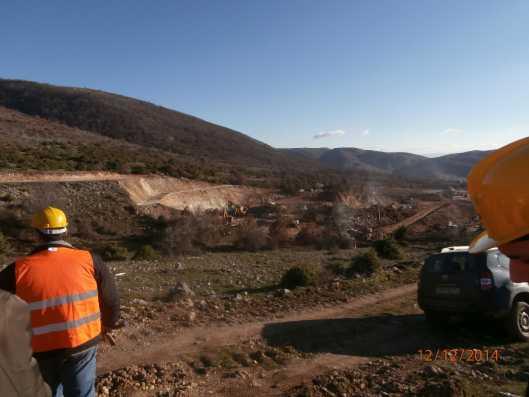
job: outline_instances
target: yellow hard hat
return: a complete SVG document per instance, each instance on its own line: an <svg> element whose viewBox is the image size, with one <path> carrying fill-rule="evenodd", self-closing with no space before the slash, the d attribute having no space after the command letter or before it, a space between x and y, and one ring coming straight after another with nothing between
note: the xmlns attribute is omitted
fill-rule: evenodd
<svg viewBox="0 0 529 397"><path fill-rule="evenodd" d="M43 233L48 234L61 234L66 232L68 224L66 215L63 211L57 208L52 207L48 207L34 214L31 225Z"/></svg>
<svg viewBox="0 0 529 397"><path fill-rule="evenodd" d="M529 136L499 149L483 159L473 167L467 178L469 194L486 230L471 243L470 252L475 253L516 240L529 234Z"/></svg>

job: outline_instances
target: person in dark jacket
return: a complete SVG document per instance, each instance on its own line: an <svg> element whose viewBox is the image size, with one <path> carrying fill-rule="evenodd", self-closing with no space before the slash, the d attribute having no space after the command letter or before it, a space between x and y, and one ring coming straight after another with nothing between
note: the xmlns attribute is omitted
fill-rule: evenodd
<svg viewBox="0 0 529 397"><path fill-rule="evenodd" d="M0 396L5 397L49 397L51 393L49 388L43 380L36 360L32 357L31 340L30 314L28 305L13 294L0 290Z"/></svg>
<svg viewBox="0 0 529 397"><path fill-rule="evenodd" d="M96 357L97 346L106 330L116 328L119 323L120 307L118 294L113 276L103 261L96 255L88 251L77 249L63 240L68 225L65 213L57 208L49 207L35 214L31 225L37 230L41 243L28 256L21 258L0 272L0 288L13 293L28 303L31 314L32 338L33 354L39 365L43 377L50 387L54 396L95 397Z"/></svg>

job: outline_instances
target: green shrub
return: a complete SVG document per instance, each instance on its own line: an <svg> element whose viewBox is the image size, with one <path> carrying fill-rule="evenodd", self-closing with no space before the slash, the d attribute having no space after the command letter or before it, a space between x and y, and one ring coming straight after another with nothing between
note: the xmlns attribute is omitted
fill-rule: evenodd
<svg viewBox="0 0 529 397"><path fill-rule="evenodd" d="M128 259L129 253L126 247L120 246L116 244L112 244L114 245L109 245L104 248L101 253L101 255L104 260L111 261L117 261L124 260Z"/></svg>
<svg viewBox="0 0 529 397"><path fill-rule="evenodd" d="M104 169L110 171L119 171L121 168L121 163L120 165L119 161L113 160L109 160L105 162Z"/></svg>
<svg viewBox="0 0 529 397"><path fill-rule="evenodd" d="M222 240L222 233L223 223L222 219L214 215L203 214L199 216L193 216L194 234L195 235L194 244L200 248L205 249L209 249L219 244Z"/></svg>
<svg viewBox="0 0 529 397"><path fill-rule="evenodd" d="M246 182L246 178L242 173L237 170L233 170L228 178L228 183L234 185L244 185Z"/></svg>
<svg viewBox="0 0 529 397"><path fill-rule="evenodd" d="M16 199L15 198L12 194L8 193L6 193L1 196L0 195L0 200L7 203L12 202Z"/></svg>
<svg viewBox="0 0 529 397"><path fill-rule="evenodd" d="M133 258L133 259L138 260L151 260L158 259L160 256L158 252L150 245L142 245L136 252Z"/></svg>
<svg viewBox="0 0 529 397"><path fill-rule="evenodd" d="M405 240L407 233L407 228L404 226L400 226L394 233L393 235L394 239L400 242L401 241Z"/></svg>
<svg viewBox="0 0 529 397"><path fill-rule="evenodd" d="M301 178L292 176L288 176L282 178L279 186L282 193L289 195L294 195L298 193L300 189L301 189L305 187L305 183Z"/></svg>
<svg viewBox="0 0 529 397"><path fill-rule="evenodd" d="M7 239L4 235L4 234L0 232L0 257L1 257L7 254L10 249L10 246Z"/></svg>
<svg viewBox="0 0 529 397"><path fill-rule="evenodd" d="M255 219L251 218L247 218L244 222L240 227L237 233L235 244L236 248L246 251L250 251L254 252L266 248L268 245L268 232L264 229L259 227Z"/></svg>
<svg viewBox="0 0 529 397"><path fill-rule="evenodd" d="M372 248L370 250L362 254L358 255L353 258L349 267L347 270L347 273L350 277L354 274L371 275L379 271L381 267L379 259L376 253Z"/></svg>
<svg viewBox="0 0 529 397"><path fill-rule="evenodd" d="M329 232L325 229L316 243L316 248L322 250L326 250L335 251L338 249L340 237L335 233Z"/></svg>
<svg viewBox="0 0 529 397"><path fill-rule="evenodd" d="M316 283L318 277L318 273L315 268L310 268L306 266L298 266L290 268L286 271L281 280L280 285L285 288L293 289L293 288L312 285Z"/></svg>
<svg viewBox="0 0 529 397"><path fill-rule="evenodd" d="M330 273L331 277L338 276L348 276L348 272L350 265L350 261L340 260L332 260L332 261L326 264L325 266L325 270L329 273Z"/></svg>
<svg viewBox="0 0 529 397"><path fill-rule="evenodd" d="M162 237L157 244L157 247L162 250L164 254L171 256L178 256L193 253L197 251L197 249L194 244L194 238L193 227L189 217L183 217L173 220L165 227L161 230Z"/></svg>
<svg viewBox="0 0 529 397"><path fill-rule="evenodd" d="M15 214L11 211L5 210L0 210L0 231L5 235L9 236L13 238L18 238L21 232L26 229L26 224Z"/></svg>
<svg viewBox="0 0 529 397"><path fill-rule="evenodd" d="M388 238L389 239L379 240L374 242L373 245L374 248L379 257L387 259L402 259L402 254L399 247L395 240Z"/></svg>
<svg viewBox="0 0 529 397"><path fill-rule="evenodd" d="M355 240L353 239L342 236L341 236L338 241L338 245L340 249L348 249L355 248Z"/></svg>
<svg viewBox="0 0 529 397"><path fill-rule="evenodd" d="M290 240L288 229L288 220L283 218L279 217L279 219L270 226L269 231L269 245L271 249L276 249L280 247L284 246L288 244Z"/></svg>
<svg viewBox="0 0 529 397"><path fill-rule="evenodd" d="M209 249L218 244L222 236L222 220L214 215L202 215L198 216L186 214L166 221L162 216L156 220L152 219L144 218L143 221L147 227L147 238L156 249L166 255L173 256L196 253Z"/></svg>
<svg viewBox="0 0 529 397"><path fill-rule="evenodd" d="M317 245L320 240L321 242L322 236L322 229L314 224L307 224L309 225L304 225L296 237L296 241L300 244L305 246L310 245Z"/></svg>
<svg viewBox="0 0 529 397"><path fill-rule="evenodd" d="M326 250L335 251L339 249L349 249L354 246L354 242L352 239L342 236L337 233L330 231L326 230L320 237L316 244L316 248Z"/></svg>

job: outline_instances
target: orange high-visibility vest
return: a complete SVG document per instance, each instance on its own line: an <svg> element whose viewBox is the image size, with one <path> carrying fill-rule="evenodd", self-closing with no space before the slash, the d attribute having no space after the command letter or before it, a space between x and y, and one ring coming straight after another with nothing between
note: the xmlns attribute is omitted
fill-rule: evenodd
<svg viewBox="0 0 529 397"><path fill-rule="evenodd" d="M16 294L28 303L31 311L32 343L34 352L44 352L59 349L75 348L99 336L101 332L100 311L98 297L98 292L94 266L91 254L87 251L63 247L49 247L17 261L15 265L16 289Z"/></svg>

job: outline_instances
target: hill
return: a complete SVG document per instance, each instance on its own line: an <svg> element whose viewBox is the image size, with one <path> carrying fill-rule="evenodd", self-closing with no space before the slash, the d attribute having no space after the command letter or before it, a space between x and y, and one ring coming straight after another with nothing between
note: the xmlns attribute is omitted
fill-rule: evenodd
<svg viewBox="0 0 529 397"><path fill-rule="evenodd" d="M332 149L326 148L291 148L287 149L280 149L283 151L287 152L292 155L302 158L314 160L318 160L319 161L322 155Z"/></svg>
<svg viewBox="0 0 529 397"><path fill-rule="evenodd" d="M431 158L414 154L402 152L385 152L352 148L338 148L334 149L318 148L297 148L288 150L294 155L305 158L318 159L322 167L334 169L342 171L361 170L368 172L373 172L389 174L409 179L458 181L465 179L472 166L489 153L488 151L473 151Z"/></svg>
<svg viewBox="0 0 529 397"><path fill-rule="evenodd" d="M410 178L456 180L464 180L473 166L484 157L492 151L470 151L466 152L425 159L413 165L403 167L398 170L398 174L405 177Z"/></svg>
<svg viewBox="0 0 529 397"><path fill-rule="evenodd" d="M200 119L192 116L136 99L92 89L62 87L26 81L0 79L0 105L29 115L36 116L94 133L146 147L155 148L176 154L181 159L200 164L243 167L247 173L252 169L261 171L301 169L305 171L318 168L318 163L309 159L292 156L238 132Z"/></svg>
<svg viewBox="0 0 529 397"><path fill-rule="evenodd" d="M418 155L407 153L389 153L377 151L352 148L336 148L323 153L320 159L321 164L331 168L344 170L355 169L363 169L367 171L376 171L388 173L393 173L401 168L405 166L412 166L425 158Z"/></svg>
<svg viewBox="0 0 529 397"><path fill-rule="evenodd" d="M176 154L141 146L102 136L91 132L69 127L63 124L28 115L0 106L0 170L12 171L43 170L59 170L70 171L95 170L116 171L126 173L157 173L190 178L202 177L213 180L224 178L220 172L205 165L201 166L181 159Z"/></svg>
<svg viewBox="0 0 529 397"><path fill-rule="evenodd" d="M401 152L391 153L353 148L310 148L276 149L241 133L192 116L136 99L92 89L62 87L25 81L0 79L0 118L0 129L3 134L2 147L24 148L0 158L0 166L21 169L25 166L35 169L100 169L124 172L151 172L221 182L239 179L238 175L264 180L273 177L298 174L313 175L324 169L392 176L410 179L454 181L464 179L472 166L488 152L476 151L432 158ZM8 113L6 107L21 113ZM36 140L30 139L35 134Z"/></svg>

